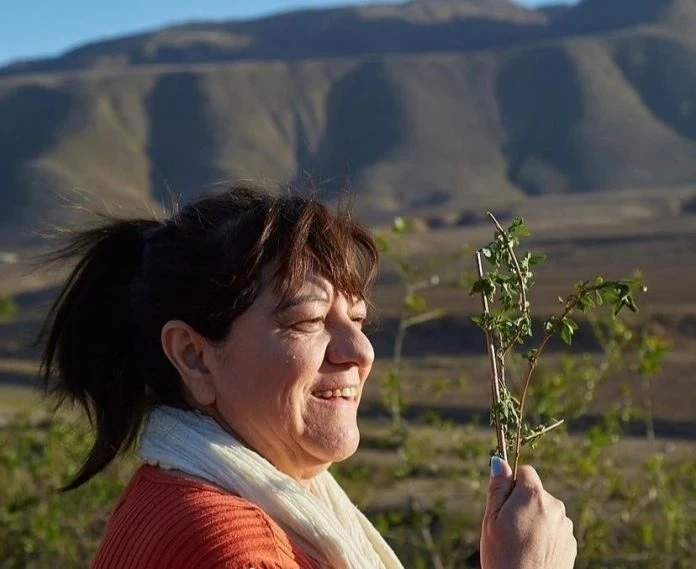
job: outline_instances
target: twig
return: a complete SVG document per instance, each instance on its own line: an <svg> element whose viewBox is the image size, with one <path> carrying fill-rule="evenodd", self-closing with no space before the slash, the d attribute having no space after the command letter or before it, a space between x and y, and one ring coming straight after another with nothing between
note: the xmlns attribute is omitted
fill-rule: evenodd
<svg viewBox="0 0 696 569"><path fill-rule="evenodd" d="M493 336L489 329L485 329L486 344L491 368L491 375L490 379L493 404L495 425L497 438L498 450L502 458L507 462L507 451L505 434L504 429L497 410L499 408L501 400L500 391L500 379L498 371L496 349ZM476 254L477 270L479 279L483 279L483 268L482 264L481 253L477 251ZM490 315L488 300L484 290L481 295L483 311L485 315Z"/></svg>
<svg viewBox="0 0 696 569"><path fill-rule="evenodd" d="M512 244L508 238L507 234L496 218L491 212L486 212L503 238L509 252L514 265L516 275L518 279L520 288L520 310L523 314L528 316L529 312L529 305L527 300L525 283L519 263ZM507 353L512 346L517 342L521 334L521 328L517 333L515 337L510 340L501 350L503 356Z"/></svg>
<svg viewBox="0 0 696 569"><path fill-rule="evenodd" d="M473 319L484 330L491 371L492 411L498 442L498 451L507 460L505 436L514 431L515 441L509 451L514 454L512 479L516 479L522 445L561 425L561 420L548 427L539 426L538 432L528 431L523 441L522 433L525 428L524 416L531 378L538 364L539 359L550 338L559 331L563 341L569 344L578 325L569 317L577 308L584 312L599 305L604 301L611 302L615 317L624 306L633 311L637 309L630 290L639 281L614 281L606 282L599 276L592 285L588 280L576 285L576 293L566 297L560 316L547 319L544 325L544 334L536 349L529 351L526 357L528 365L522 381L522 388L519 402L510 395L505 384L505 358L514 345L526 334L531 335L531 316L527 295L531 274L528 265L540 263L540 259L529 254L521 263L515 252L518 236L526 233L521 218L516 218L506 232L492 213L488 212L488 216L496 227L496 235L490 244L476 253L478 280L472 289L472 293L479 292L482 299L483 315ZM501 312L492 316L489 304L495 301L496 284L501 286ZM481 257L485 254L494 267L489 280L484 275ZM602 291L594 298L587 296ZM501 275L501 267L506 271Z"/></svg>
<svg viewBox="0 0 696 569"><path fill-rule="evenodd" d="M522 443L522 430L525 404L530 383L531 377L536 367L538 359L550 338L552 337L559 323L571 313L573 308L577 303L577 299L575 302L567 306L555 325L549 330L545 332L545 334L537 348L534 357L530 360L523 382L523 388L520 400L519 413L519 421L517 427L514 457L513 474L513 480L516 480L518 466Z"/></svg>
<svg viewBox="0 0 696 569"><path fill-rule="evenodd" d="M564 423L564 420L561 419L550 425L546 426L541 429L522 439L522 444L527 443L537 438L558 427Z"/></svg>
<svg viewBox="0 0 696 569"><path fill-rule="evenodd" d="M421 533L424 543L429 554L434 569L446 569L439 554L429 526L422 518L420 526ZM419 502L413 484L411 484L411 492L409 496L410 508L422 516L426 510Z"/></svg>
<svg viewBox="0 0 696 569"><path fill-rule="evenodd" d="M531 377L536 367L539 358L549 340L563 323L566 318L571 315L581 298L585 295L605 287L608 284L605 283L580 289L577 294L570 297L567 301L563 312L556 320L554 324L550 329L546 330L544 336L536 349L534 356L530 359L528 367L524 378L522 394L520 399L519 414L519 421L517 427L515 446L513 472L513 479L516 480L518 466L522 443L522 431L524 412L527 395Z"/></svg>

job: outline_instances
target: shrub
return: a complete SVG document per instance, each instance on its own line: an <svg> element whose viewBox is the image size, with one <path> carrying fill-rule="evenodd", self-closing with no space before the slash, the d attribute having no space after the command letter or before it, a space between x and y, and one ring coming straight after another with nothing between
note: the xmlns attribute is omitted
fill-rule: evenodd
<svg viewBox="0 0 696 569"><path fill-rule="evenodd" d="M18 307L16 303L12 297L0 295L0 318L10 318L15 316L18 311Z"/></svg>

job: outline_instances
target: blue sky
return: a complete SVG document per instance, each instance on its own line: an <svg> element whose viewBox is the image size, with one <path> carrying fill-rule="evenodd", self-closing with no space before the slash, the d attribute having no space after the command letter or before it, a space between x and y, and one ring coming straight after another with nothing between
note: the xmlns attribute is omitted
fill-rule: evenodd
<svg viewBox="0 0 696 569"><path fill-rule="evenodd" d="M0 0L2 15L0 19L0 66L16 59L51 56L81 44L108 37L147 30L194 19L209 20L247 18L304 7L320 7L351 4L373 3L369 0L197 0L76 0ZM517 0L521 5L532 6L549 3L554 0Z"/></svg>

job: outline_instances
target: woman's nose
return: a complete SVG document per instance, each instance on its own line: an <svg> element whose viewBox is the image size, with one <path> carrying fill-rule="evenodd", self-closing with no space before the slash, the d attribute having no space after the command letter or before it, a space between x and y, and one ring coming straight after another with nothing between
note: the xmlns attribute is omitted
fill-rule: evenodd
<svg viewBox="0 0 696 569"><path fill-rule="evenodd" d="M353 364L359 367L367 367L371 366L374 360L374 350L372 344L360 328L358 324L351 322L351 324L343 326L340 329L333 332L331 339L327 348L327 357L330 362L334 364Z"/></svg>

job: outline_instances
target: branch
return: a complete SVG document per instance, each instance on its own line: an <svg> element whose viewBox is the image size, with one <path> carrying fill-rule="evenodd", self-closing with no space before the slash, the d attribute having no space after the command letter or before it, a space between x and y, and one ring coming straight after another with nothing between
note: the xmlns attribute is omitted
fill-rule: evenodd
<svg viewBox="0 0 696 569"><path fill-rule="evenodd" d="M423 519L421 519L420 528L422 537L434 569L446 569L439 554L429 526ZM412 483L409 498L410 508L422 516L427 511L418 500L413 483Z"/></svg>
<svg viewBox="0 0 696 569"><path fill-rule="evenodd" d="M527 443L537 438L558 427L564 423L562 419L542 428L528 436L522 439L522 443Z"/></svg>
<svg viewBox="0 0 696 569"><path fill-rule="evenodd" d="M520 304L519 308L523 315L529 316L529 306L526 294L526 288L520 265L514 250L514 248L508 237L506 232L495 217L490 211L486 213L491 219L504 240L512 259L516 275L519 281L520 293ZM508 352L513 345L518 341L522 330L518 330L517 334L501 349L503 357Z"/></svg>
<svg viewBox="0 0 696 569"><path fill-rule="evenodd" d="M535 354L529 363L523 382L523 389L520 401L519 414L519 421L517 427L514 456L513 475L513 480L516 480L518 466L522 443L522 430L525 404L532 374L536 368L537 362L548 341L553 335L557 329L560 322L570 314L577 303L577 299L572 303L566 305L565 309L561 316L550 330L545 332L545 334L537 348Z"/></svg>
<svg viewBox="0 0 696 569"><path fill-rule="evenodd" d="M557 331L562 324L566 317L570 316L582 298L589 293L596 291L611 285L613 283L602 283L597 285L593 285L589 287L580 289L577 294L573 295L566 300L566 304L564 310L553 326L547 331L539 344L533 357L530 361L523 382L523 389L520 401L519 414L519 421L517 427L515 446L513 472L513 478L515 481L518 467L520 452L522 444L522 430L525 404L530 383L531 377L536 367L539 358L549 340Z"/></svg>
<svg viewBox="0 0 696 569"><path fill-rule="evenodd" d="M490 379L492 400L494 409L498 409L501 401L500 392L500 378L498 372L496 349L493 335L489 329L484 330L491 371L491 375ZM498 413L494 411L494 419L496 431L498 448L502 458L507 462L507 450L504 430ZM481 254L478 250L476 254L477 270L479 279L483 279L483 271ZM487 295L482 290L481 295L483 311L485 315L490 315Z"/></svg>
<svg viewBox="0 0 696 569"><path fill-rule="evenodd" d="M406 328L440 318L445 314L444 310L438 309L437 309L410 317L405 319L404 325Z"/></svg>

